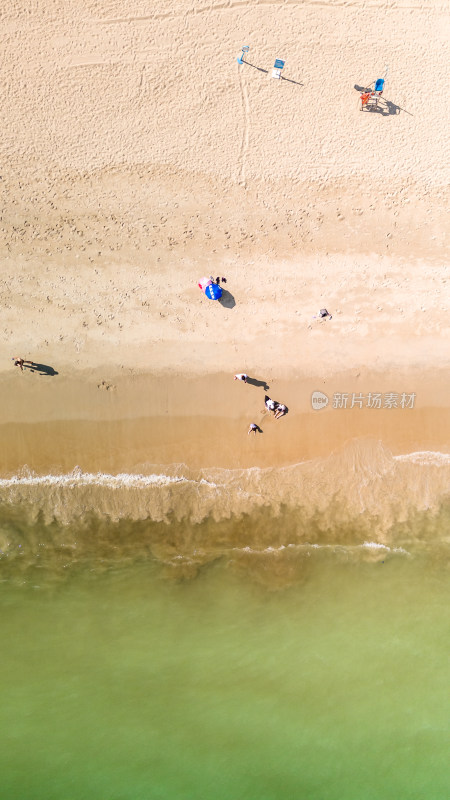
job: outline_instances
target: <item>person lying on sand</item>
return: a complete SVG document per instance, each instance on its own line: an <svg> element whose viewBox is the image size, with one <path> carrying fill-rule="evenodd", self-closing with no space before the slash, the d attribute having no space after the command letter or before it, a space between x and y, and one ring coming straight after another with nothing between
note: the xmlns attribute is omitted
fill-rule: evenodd
<svg viewBox="0 0 450 800"><path fill-rule="evenodd" d="M288 413L288 409L287 408L284 404L279 404L274 415L275 419L278 419Z"/></svg>
<svg viewBox="0 0 450 800"><path fill-rule="evenodd" d="M332 315L324 308L323 308L319 310L318 314L313 316L312 319L321 322L332 319ZM312 329L312 324L308 324L308 329Z"/></svg>
<svg viewBox="0 0 450 800"><path fill-rule="evenodd" d="M279 404L275 401L271 400L266 394L265 399L265 405L268 411L275 412Z"/></svg>
<svg viewBox="0 0 450 800"><path fill-rule="evenodd" d="M329 318L330 320L332 319L332 315L324 308L321 308L316 318L323 319Z"/></svg>
<svg viewBox="0 0 450 800"><path fill-rule="evenodd" d="M23 371L23 369L24 365L31 366L33 365L33 362L28 360L24 360L23 358L19 357L14 357L11 359L15 362L14 363L15 366L19 366L21 371Z"/></svg>

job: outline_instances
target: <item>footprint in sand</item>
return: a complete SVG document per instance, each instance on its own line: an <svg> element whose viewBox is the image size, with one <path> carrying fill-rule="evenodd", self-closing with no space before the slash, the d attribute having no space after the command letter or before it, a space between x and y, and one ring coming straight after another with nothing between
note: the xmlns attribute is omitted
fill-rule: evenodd
<svg viewBox="0 0 450 800"><path fill-rule="evenodd" d="M103 381L97 385L97 389L102 389L107 391L116 389L116 385L106 382L108 381Z"/></svg>

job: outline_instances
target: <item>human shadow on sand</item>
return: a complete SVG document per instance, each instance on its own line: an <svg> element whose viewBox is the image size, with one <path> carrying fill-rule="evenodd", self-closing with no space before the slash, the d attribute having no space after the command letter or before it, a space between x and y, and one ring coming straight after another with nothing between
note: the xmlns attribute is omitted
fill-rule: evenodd
<svg viewBox="0 0 450 800"><path fill-rule="evenodd" d="M266 381L257 379L255 378L248 377L246 381L246 383L252 385L256 387L263 387L265 391L269 391L269 386Z"/></svg>
<svg viewBox="0 0 450 800"><path fill-rule="evenodd" d="M41 375L49 376L53 376L58 375L58 372L51 366L38 363L32 362L28 369L33 372L37 372Z"/></svg>
<svg viewBox="0 0 450 800"><path fill-rule="evenodd" d="M227 290L223 288L221 297L218 302L225 308L234 308L236 304L234 296Z"/></svg>

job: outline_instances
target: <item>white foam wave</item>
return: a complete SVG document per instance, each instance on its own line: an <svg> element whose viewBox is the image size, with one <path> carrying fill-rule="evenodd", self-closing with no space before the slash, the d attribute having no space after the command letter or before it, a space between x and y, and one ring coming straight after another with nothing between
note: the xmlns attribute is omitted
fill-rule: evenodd
<svg viewBox="0 0 450 800"><path fill-rule="evenodd" d="M217 488L223 487L233 482L239 493L250 498L254 493L245 486L249 480L253 484L274 472L272 467L253 467L246 469L222 469L204 470L200 473L207 476L194 478L183 475L170 475L162 473L143 474L131 473L110 474L103 472L92 473L83 471L77 466L69 473L37 475L25 466L18 474L0 479L0 488L50 486L70 487L79 486L96 486L114 489L123 488L142 488L155 486L167 486L173 484L194 484L198 486ZM405 462L425 466L450 466L450 454L437 451L419 451L392 457L397 462ZM277 472L287 474L292 473L312 462L300 462L279 469ZM177 466L171 464L170 471Z"/></svg>
<svg viewBox="0 0 450 800"><path fill-rule="evenodd" d="M400 553L405 555L409 555L408 551L401 547L390 547L384 544L376 542L365 542L358 547L370 549L379 549L387 552Z"/></svg>
<svg viewBox="0 0 450 800"><path fill-rule="evenodd" d="M202 479L197 481L181 476L171 476L163 474L152 474L148 475L128 473L120 473L116 475L104 473L86 473L77 468L70 473L57 475L53 474L42 475L26 474L15 475L9 478L0 479L0 488L49 486L68 487L92 486L107 487L112 489L127 488L138 488L164 486L183 483L193 483L206 486L217 487L215 483Z"/></svg>
<svg viewBox="0 0 450 800"><path fill-rule="evenodd" d="M381 543L375 542L365 542L360 546L362 547L372 549L378 549L389 550L391 549L387 546Z"/></svg>
<svg viewBox="0 0 450 800"><path fill-rule="evenodd" d="M352 545L344 544L321 544L304 542L306 543L291 543L287 545L281 545L277 547L270 546L262 549L254 548L247 546L240 548L234 546L233 551L258 554L279 552L288 548L298 550L321 550L340 551L344 550L349 551L369 549L379 550L388 553L395 553L409 556L411 554L402 547L390 547L382 543L374 542L365 542L361 544Z"/></svg>
<svg viewBox="0 0 450 800"><path fill-rule="evenodd" d="M418 451L412 453L394 456L394 460L401 462L409 462L417 464L441 466L448 465L450 464L450 454L437 451Z"/></svg>

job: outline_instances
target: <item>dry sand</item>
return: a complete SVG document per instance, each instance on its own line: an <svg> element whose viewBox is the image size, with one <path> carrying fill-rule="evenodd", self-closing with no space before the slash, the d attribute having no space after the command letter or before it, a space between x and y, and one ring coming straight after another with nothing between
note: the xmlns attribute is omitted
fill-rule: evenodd
<svg viewBox="0 0 450 800"><path fill-rule="evenodd" d="M1 99L0 381L3 473L26 464L39 472L53 468L136 469L143 465L185 461L193 465L244 466L291 463L328 452L351 437L368 434L384 440L396 453L420 449L448 450L448 248L449 108L446 100L450 34L448 2L216 2L164 0L154 12L144 0L37 2L27 9L17 0L6 0L0 18L3 64ZM412 412L310 411L311 390L344 391L416 391L418 408ZM249 421L261 421L263 390L232 382L232 373L243 370L269 382L275 398L289 404L290 414L254 438L245 436ZM381 112L358 111L359 90L383 74L386 62L389 69ZM196 286L199 276L227 276L226 303L209 302ZM58 375L20 374L9 359L16 354L54 368ZM287 59L282 82L269 77L275 57ZM235 59L243 44L249 44L248 64L239 67ZM322 324L311 319L325 305L334 317Z"/></svg>

